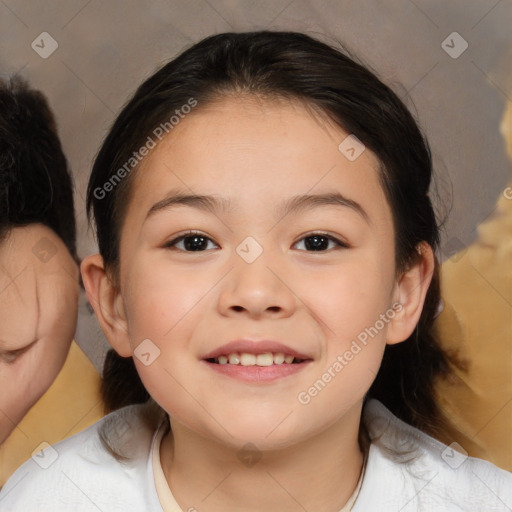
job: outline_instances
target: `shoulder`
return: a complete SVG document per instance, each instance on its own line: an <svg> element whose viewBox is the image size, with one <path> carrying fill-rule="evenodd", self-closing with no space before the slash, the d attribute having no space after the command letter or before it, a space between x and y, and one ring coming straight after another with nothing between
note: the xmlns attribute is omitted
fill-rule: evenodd
<svg viewBox="0 0 512 512"><path fill-rule="evenodd" d="M132 405L111 413L81 432L53 445L42 446L43 451L35 454L12 475L0 492L0 511L13 512L32 510L57 512L67 510L85 511L94 510L148 510L148 500L155 492L152 483L152 473L148 465L150 448L154 431L144 420L145 405ZM106 448L103 437L116 453L121 453L123 457L117 457Z"/></svg>
<svg viewBox="0 0 512 512"><path fill-rule="evenodd" d="M401 510L402 512L415 511L466 511L483 510L488 511L507 510L512 507L512 474L495 466L489 462L468 456L458 451L459 447L455 445L446 445L398 419L381 403L376 400L370 400L366 405L363 412L363 420L372 441L370 447L366 469L360 494L353 511L366 510L378 504L381 511Z"/></svg>

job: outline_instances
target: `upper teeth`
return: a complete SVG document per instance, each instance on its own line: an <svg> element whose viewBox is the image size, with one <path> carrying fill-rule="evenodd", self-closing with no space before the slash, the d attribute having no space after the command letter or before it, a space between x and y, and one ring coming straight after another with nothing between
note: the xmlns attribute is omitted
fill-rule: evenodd
<svg viewBox="0 0 512 512"><path fill-rule="evenodd" d="M220 364L227 364L227 363L236 365L249 366L255 365L260 366L269 366L273 364L279 364L286 363L290 364L294 361L294 356L286 355L283 353L265 353L261 354L241 353L229 353L231 354L218 356L215 360Z"/></svg>

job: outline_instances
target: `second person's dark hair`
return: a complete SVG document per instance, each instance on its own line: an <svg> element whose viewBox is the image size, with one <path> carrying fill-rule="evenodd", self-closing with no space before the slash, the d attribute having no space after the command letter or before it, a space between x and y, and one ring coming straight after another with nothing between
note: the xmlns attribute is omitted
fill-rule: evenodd
<svg viewBox="0 0 512 512"><path fill-rule="evenodd" d="M52 229L64 242L72 256L77 260L76 249L76 233L73 194L73 184L67 161L58 136L56 123L45 96L39 91L30 88L27 82L17 76L8 81L0 81L0 241L12 228L24 226L34 223L41 223Z"/></svg>

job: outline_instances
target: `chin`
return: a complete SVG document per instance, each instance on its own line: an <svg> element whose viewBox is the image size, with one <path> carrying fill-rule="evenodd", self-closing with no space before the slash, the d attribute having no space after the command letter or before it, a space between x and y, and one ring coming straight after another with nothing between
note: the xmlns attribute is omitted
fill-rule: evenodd
<svg viewBox="0 0 512 512"><path fill-rule="evenodd" d="M299 427L290 417L286 418L289 413L281 410L276 414L272 414L265 417L261 414L259 417L247 416L235 420L232 416L221 423L229 433L229 434L223 429L216 429L224 442L238 448L248 443L252 443L260 450L273 450L285 448L300 441L301 433Z"/></svg>

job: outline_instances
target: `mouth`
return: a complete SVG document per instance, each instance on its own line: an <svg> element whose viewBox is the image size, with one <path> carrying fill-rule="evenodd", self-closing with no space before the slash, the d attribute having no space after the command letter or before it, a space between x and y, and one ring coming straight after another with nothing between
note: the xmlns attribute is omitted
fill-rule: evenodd
<svg viewBox="0 0 512 512"><path fill-rule="evenodd" d="M280 352L275 353L269 352L256 354L250 353L241 353L233 352L233 353L218 355L220 356L205 359L207 362L215 364L224 365L253 366L266 367L276 365L299 364L309 359L304 359L296 357L293 355Z"/></svg>
<svg viewBox="0 0 512 512"><path fill-rule="evenodd" d="M302 354L284 344L273 341L236 340L221 347L206 355L202 359L205 364L218 375L229 377L248 382L258 383L269 382L296 374L308 366L314 359L308 355Z"/></svg>

